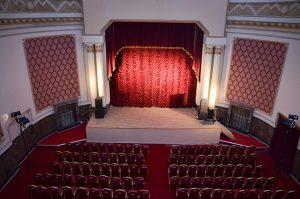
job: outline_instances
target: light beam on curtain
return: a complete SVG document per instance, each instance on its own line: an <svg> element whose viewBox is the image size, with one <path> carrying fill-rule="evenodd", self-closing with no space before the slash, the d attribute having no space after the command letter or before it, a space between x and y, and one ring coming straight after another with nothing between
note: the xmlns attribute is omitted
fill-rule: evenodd
<svg viewBox="0 0 300 199"><path fill-rule="evenodd" d="M111 98L111 104L117 106L149 107L153 106L158 107L191 107L195 106L195 100L197 80L191 66L193 60L183 51L178 49L146 48L125 48L117 57L117 68L110 80Z"/></svg>

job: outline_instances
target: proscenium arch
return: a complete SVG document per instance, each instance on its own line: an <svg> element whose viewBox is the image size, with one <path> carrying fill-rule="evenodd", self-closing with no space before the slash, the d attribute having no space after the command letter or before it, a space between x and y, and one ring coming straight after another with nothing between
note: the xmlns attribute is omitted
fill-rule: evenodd
<svg viewBox="0 0 300 199"><path fill-rule="evenodd" d="M171 20L127 20L115 19L111 19L106 23L100 31L100 35L103 36L105 36L105 31L112 23L117 22L145 22L145 23L149 22L166 23L193 23L197 25L204 33L204 37L208 37L209 36L209 32L207 28L199 21L191 21L175 20L169 21Z"/></svg>

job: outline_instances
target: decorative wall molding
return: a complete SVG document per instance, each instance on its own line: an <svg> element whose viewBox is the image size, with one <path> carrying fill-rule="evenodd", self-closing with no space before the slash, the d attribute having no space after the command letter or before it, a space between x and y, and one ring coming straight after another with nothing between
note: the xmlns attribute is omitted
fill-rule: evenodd
<svg viewBox="0 0 300 199"><path fill-rule="evenodd" d="M0 12L66 12L77 13L81 13L83 9L82 4L82 0L59 0L61 1L53 0L8 0L4 1L0 1Z"/></svg>
<svg viewBox="0 0 300 199"><path fill-rule="evenodd" d="M8 19L0 19L0 26L3 25L22 25L31 24L35 25L48 24L46 25L61 24L82 24L83 20L83 18L81 17L66 17L62 18L56 17L52 17L50 18L18 18L12 19L14 18Z"/></svg>
<svg viewBox="0 0 300 199"><path fill-rule="evenodd" d="M246 27L250 27L253 29L276 29L286 31L300 31L300 23L288 23L276 22L258 21L249 21L231 20L227 20L227 28L232 28L237 27L241 28Z"/></svg>
<svg viewBox="0 0 300 199"><path fill-rule="evenodd" d="M263 16L272 17L278 16L283 17L300 17L300 2L298 1L290 2L265 2L257 3L259 2L251 3L229 2L227 12L227 16L250 16L259 17Z"/></svg>

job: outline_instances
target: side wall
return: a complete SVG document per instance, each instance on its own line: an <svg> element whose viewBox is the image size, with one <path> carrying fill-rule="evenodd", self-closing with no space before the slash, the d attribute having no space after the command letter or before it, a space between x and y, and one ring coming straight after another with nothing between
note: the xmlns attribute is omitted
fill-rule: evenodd
<svg viewBox="0 0 300 199"><path fill-rule="evenodd" d="M1 65L0 94L1 98L0 117L1 125L6 139L0 145L0 154L4 152L12 143L19 134L15 125L14 119L10 117L10 113L19 110L27 116L33 124L53 113L53 107L49 107L39 112L38 113L35 109L31 86L25 56L23 44L23 39L27 38L43 36L69 34L74 34L76 39L76 49L80 89L79 105L90 104L88 97L83 50L82 37L82 26L59 26L55 27L47 27L15 29L11 29L0 31L0 55ZM40 133L38 130L36 133Z"/></svg>
<svg viewBox="0 0 300 199"><path fill-rule="evenodd" d="M224 53L224 59L221 78L220 83L220 87L217 106L225 107L228 108L229 103L226 98L226 94L228 78L230 67L231 56L233 43L233 39L236 37L242 38L246 38L271 41L288 43L288 49L285 62L283 69L275 104L273 112L270 116L262 112L255 110L254 117L262 120L271 126L275 127L277 119L278 113L280 112L285 115L291 114L295 114L300 115L300 109L299 105L300 97L299 89L300 81L298 74L300 74L300 66L299 68L300 59L299 55L300 49L300 38L299 34L294 34L275 32L261 31L249 30L227 29L227 42Z"/></svg>

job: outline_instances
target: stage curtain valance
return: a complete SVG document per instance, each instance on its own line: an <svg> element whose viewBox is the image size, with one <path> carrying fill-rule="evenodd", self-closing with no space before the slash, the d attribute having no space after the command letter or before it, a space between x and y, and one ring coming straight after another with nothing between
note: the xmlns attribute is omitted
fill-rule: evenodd
<svg viewBox="0 0 300 199"><path fill-rule="evenodd" d="M115 64L116 57L121 50L127 47L153 47L157 48L162 47L172 47L183 48L186 53L193 59L192 66L196 77L199 81L200 74L202 50L203 41L203 37L204 33L196 24L192 23L160 23L150 22L146 23L142 22L114 22L105 30L106 46L107 70L109 79L111 77L113 72L116 68L116 62Z"/></svg>

